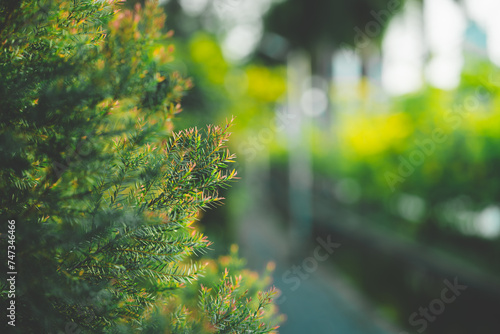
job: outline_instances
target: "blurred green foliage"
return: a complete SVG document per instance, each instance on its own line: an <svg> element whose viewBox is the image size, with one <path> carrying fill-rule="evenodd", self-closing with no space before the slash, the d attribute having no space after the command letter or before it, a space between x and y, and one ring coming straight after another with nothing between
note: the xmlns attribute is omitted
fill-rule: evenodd
<svg viewBox="0 0 500 334"><path fill-rule="evenodd" d="M455 91L443 91L430 87L414 94L394 99L388 107L369 110L339 111L338 122L327 132L314 131L314 141L328 142L327 138L332 135L337 137L327 145L314 147L318 171L336 178L349 177L358 181L362 190L362 201L378 203L382 207L400 194L412 194L425 200L426 210L413 222L424 226L428 224L453 229L457 232L475 234L472 230L466 232L457 220L451 223L435 216L444 204L462 195L467 196L470 210L480 210L495 202L498 197L498 178L496 164L500 153L495 144L498 140L498 82L495 78L496 70L490 66L483 64L464 71L462 83Z"/></svg>
<svg viewBox="0 0 500 334"><path fill-rule="evenodd" d="M488 62L470 60L463 73L460 86L449 92L430 87L409 95L390 99L387 103L363 103L343 109L342 96L333 102L338 112L333 123L327 131L313 125L307 135L312 151L316 183L313 190L315 203L315 226L318 231L333 231L352 243L350 254L338 255L336 262L356 285L376 302L387 315L407 327L409 315L438 296L442 283L441 277L457 276L475 289L435 323L427 331L434 333L450 332L469 333L480 322L484 333L494 333L498 327L492 310L498 307L499 293L499 269L497 260L500 255L500 211L498 205L500 178L498 173L500 132L498 119L500 82L497 68ZM283 167L286 162L281 158L286 150L276 150L276 164ZM489 312L475 312L475 305L480 305Z"/></svg>

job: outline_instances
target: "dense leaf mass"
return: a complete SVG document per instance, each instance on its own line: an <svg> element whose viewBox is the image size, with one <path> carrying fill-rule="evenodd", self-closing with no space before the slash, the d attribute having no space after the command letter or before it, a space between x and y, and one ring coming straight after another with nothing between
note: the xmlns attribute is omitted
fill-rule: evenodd
<svg viewBox="0 0 500 334"><path fill-rule="evenodd" d="M192 84L169 67L174 50L169 40L173 33L164 30L165 16L153 1L129 11L114 1L64 1L60 0L26 1L14 0L0 3L0 109L1 209L3 221L16 220L16 269L19 274L16 284L17 330L23 333L114 332L237 333L245 331L264 333L274 330L262 323L262 308L269 303L273 291L264 295L258 304L239 298L234 313L224 324L214 314L231 312L223 300L240 296L238 282L224 274L214 296L203 290L200 304L185 302L175 293L196 281L203 272L203 266L193 257L204 253L211 243L194 227L199 211L222 203L217 191L236 178L236 172L228 168L235 158L226 147L231 121L224 126L208 126L205 130L191 129L174 132L172 122L174 115L181 111L180 100ZM8 287L4 284L1 296L7 301ZM6 252L6 238L2 238L2 253Z"/></svg>

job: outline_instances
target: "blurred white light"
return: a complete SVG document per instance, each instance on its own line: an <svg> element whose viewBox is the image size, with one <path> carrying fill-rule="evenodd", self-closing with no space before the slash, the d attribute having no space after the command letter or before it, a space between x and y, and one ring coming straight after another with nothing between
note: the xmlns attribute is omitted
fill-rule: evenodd
<svg viewBox="0 0 500 334"><path fill-rule="evenodd" d="M433 52L444 53L451 51L455 51L461 47L466 27L466 18L462 8L453 0L424 0L424 7L425 31L427 41L429 46Z"/></svg>
<svg viewBox="0 0 500 334"><path fill-rule="evenodd" d="M488 238L497 238L500 234L500 208L497 206L489 206L479 213L475 220L475 227L478 234L483 237Z"/></svg>
<svg viewBox="0 0 500 334"><path fill-rule="evenodd" d="M458 85L460 81L460 75L464 60L462 56L454 53L449 54L438 54L431 59L426 68L426 77L433 86L443 89L452 89Z"/></svg>
<svg viewBox="0 0 500 334"><path fill-rule="evenodd" d="M230 26L252 22L260 20L265 12L269 9L272 0L213 0L212 2L215 13L219 19Z"/></svg>
<svg viewBox="0 0 500 334"><path fill-rule="evenodd" d="M205 9L208 3L208 0L180 0L180 4L184 12L188 15L193 16L197 16L201 14Z"/></svg>
<svg viewBox="0 0 500 334"><path fill-rule="evenodd" d="M498 4L498 0L465 0L464 4L465 4L466 9L470 18L478 23L482 27L486 29L491 17L496 17L497 13L491 11L495 9L493 8Z"/></svg>
<svg viewBox="0 0 500 334"><path fill-rule="evenodd" d="M300 104L305 115L313 117L318 116L324 113L328 106L328 98L326 92L319 88L313 87L304 91L303 95L302 93Z"/></svg>
<svg viewBox="0 0 500 334"><path fill-rule="evenodd" d="M460 74L463 64L462 46L467 23L465 15L462 8L453 0L424 0L424 12L426 39L432 58L426 69L426 77L431 85L444 89L451 89L457 86L460 80Z"/></svg>
<svg viewBox="0 0 500 334"><path fill-rule="evenodd" d="M397 63L397 62L389 66L386 65L383 71L382 78L382 82L385 88L390 94L397 95L401 95L412 92L416 90L421 87L422 83L422 78L421 71L418 70L419 66L418 65L412 68L411 63Z"/></svg>
<svg viewBox="0 0 500 334"><path fill-rule="evenodd" d="M398 199L397 204L398 213L405 219L412 222L419 222L423 217L425 213L426 208L426 204L424 200L418 196L406 194L401 194Z"/></svg>
<svg viewBox="0 0 500 334"><path fill-rule="evenodd" d="M391 94L398 95L408 93L416 90L420 88L422 84L422 78L424 55L423 37L421 31L421 15L417 4L409 0L401 12L394 17L389 24L383 41L382 48L383 59L382 62L382 83L385 89Z"/></svg>
<svg viewBox="0 0 500 334"><path fill-rule="evenodd" d="M339 51L335 53L333 60L333 66L334 80L336 84L340 84L348 82L351 83L357 83L361 77L361 59L358 53L350 49L344 48Z"/></svg>
<svg viewBox="0 0 500 334"><path fill-rule="evenodd" d="M490 59L495 65L500 66L500 21L495 21L495 23L491 25L490 24L490 29L488 29L488 55Z"/></svg>
<svg viewBox="0 0 500 334"><path fill-rule="evenodd" d="M230 30L223 42L222 45L223 52L227 59L234 61L239 61L248 56L252 52L254 51L262 35L262 25L258 22L253 24L245 24L239 25Z"/></svg>
<svg viewBox="0 0 500 334"><path fill-rule="evenodd" d="M488 40L488 55L491 61L500 67L500 20L498 20L498 14L500 11L500 1L496 0L465 0L465 4L470 17L480 26L486 31Z"/></svg>

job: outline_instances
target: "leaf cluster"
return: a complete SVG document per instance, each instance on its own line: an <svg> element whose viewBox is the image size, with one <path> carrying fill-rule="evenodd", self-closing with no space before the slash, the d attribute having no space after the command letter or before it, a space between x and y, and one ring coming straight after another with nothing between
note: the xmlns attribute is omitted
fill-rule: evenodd
<svg viewBox="0 0 500 334"><path fill-rule="evenodd" d="M180 289L193 283L203 272L203 267L193 258L207 251L210 243L194 226L200 211L220 204L222 200L217 191L236 179L236 171L228 169L234 158L226 147L231 121L224 126L208 126L204 131L195 128L174 132L172 122L174 115L181 111L180 100L192 84L169 67L174 51L168 41L172 33L162 31L165 16L153 1L130 10L117 11L116 1L79 1L46 0L2 3L0 27L0 63L2 112L0 117L1 157L4 163L1 170L1 214L17 221L18 272L17 293L19 331L24 333L71 332L155 332L169 328L169 319L185 317L186 307L171 301ZM198 332L200 326L212 332L210 321L204 320L181 330ZM162 306L169 308L168 316L161 312ZM235 293L222 289L221 294ZM6 287L1 288L5 299Z"/></svg>

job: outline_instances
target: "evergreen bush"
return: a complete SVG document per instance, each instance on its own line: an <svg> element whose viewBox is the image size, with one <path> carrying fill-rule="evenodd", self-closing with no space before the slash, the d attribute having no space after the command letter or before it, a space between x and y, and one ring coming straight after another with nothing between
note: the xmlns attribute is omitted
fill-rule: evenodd
<svg viewBox="0 0 500 334"><path fill-rule="evenodd" d="M219 205L222 199L217 192L236 179L236 171L229 168L235 156L226 148L231 120L224 125L174 131L173 117L182 110L179 100L193 84L169 67L174 51L169 41L173 32L164 32L165 16L154 1L130 10L121 9L116 1L51 0L29 1L8 0L0 4L0 102L1 215L4 222L14 222L15 230L8 235L6 223L1 233L2 262L12 253L11 269L2 271L2 299L8 303L15 301L15 322L6 325L10 331L22 333L136 333L269 333L277 329L268 323L274 311L263 313L276 291L272 289L251 300L270 280L255 280L243 283L239 273L248 274L235 252L231 255L234 271L227 273L221 261L198 261L196 256L205 253L211 243L194 227L200 211ZM15 297L10 296L5 274L16 271ZM204 274L212 278L200 286L197 281Z"/></svg>

